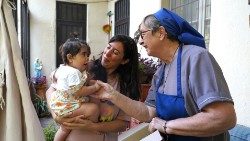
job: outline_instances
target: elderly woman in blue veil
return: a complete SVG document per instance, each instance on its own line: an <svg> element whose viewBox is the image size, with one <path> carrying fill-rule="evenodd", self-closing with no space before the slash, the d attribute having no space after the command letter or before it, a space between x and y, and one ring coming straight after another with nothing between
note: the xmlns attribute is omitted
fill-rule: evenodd
<svg viewBox="0 0 250 141"><path fill-rule="evenodd" d="M220 67L212 55L206 49L203 36L190 26L189 23L176 14L164 8L153 14L146 16L140 25L138 31L139 39L139 43L146 48L148 55L159 58L162 62L153 78L152 85L145 103L132 100L116 91L112 87L106 83L98 82L103 87L95 96L101 99L105 99L110 101L116 105L129 115L141 121L150 121L149 131L159 130L164 140L177 141L229 141L228 129L234 127L236 123L236 116L232 99L226 82Z"/></svg>

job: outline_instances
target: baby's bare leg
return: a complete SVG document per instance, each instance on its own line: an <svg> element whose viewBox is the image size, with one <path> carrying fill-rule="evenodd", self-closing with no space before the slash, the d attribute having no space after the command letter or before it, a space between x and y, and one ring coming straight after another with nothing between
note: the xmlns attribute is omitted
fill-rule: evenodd
<svg viewBox="0 0 250 141"><path fill-rule="evenodd" d="M65 141L67 137L71 131L72 130L67 129L62 126L60 126L60 127L56 133L54 139L54 141Z"/></svg>
<svg viewBox="0 0 250 141"><path fill-rule="evenodd" d="M80 108L77 109L73 111L73 113L69 116L72 117L78 116L80 115L84 115L85 117L86 118L94 122L98 122L99 112L100 114L99 107L97 104L93 103L82 103L82 106L81 104Z"/></svg>

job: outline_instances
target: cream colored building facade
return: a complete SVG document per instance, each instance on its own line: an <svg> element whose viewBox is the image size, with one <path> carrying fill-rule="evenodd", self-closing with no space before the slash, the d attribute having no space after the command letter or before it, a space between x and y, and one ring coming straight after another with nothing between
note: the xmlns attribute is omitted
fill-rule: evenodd
<svg viewBox="0 0 250 141"><path fill-rule="evenodd" d="M235 102L235 108L237 113L238 123L250 127L250 71L250 23L249 19L250 11L250 5L248 5L248 0L211 0L211 13L210 36L210 41L209 50L214 56L220 65L223 71L233 98ZM28 2L30 13L30 32L31 62L34 62L35 58L40 58L43 63L43 72L48 78L50 73L55 69L56 65L56 0L28 0ZM93 55L99 54L107 44L108 35L102 31L102 26L108 23L107 11L112 11L114 14L114 5L117 0L63 0L63 1L83 4L87 4L87 34L86 39L92 48ZM153 13L162 7L169 8L169 0L130 0L130 36L132 37L143 17L148 14ZM110 20L114 21L114 16L112 16ZM31 71L33 67L31 63ZM114 33L112 29L112 36Z"/></svg>

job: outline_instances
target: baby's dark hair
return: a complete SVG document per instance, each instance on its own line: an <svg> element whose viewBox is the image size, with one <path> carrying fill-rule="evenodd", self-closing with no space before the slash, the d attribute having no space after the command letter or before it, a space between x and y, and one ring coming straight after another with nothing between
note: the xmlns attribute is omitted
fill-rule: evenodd
<svg viewBox="0 0 250 141"><path fill-rule="evenodd" d="M81 48L87 48L88 57L91 53L90 46L84 41L79 39L78 36L79 34L75 32L70 34L71 37L68 39L67 39L65 43L60 46L59 51L60 49L60 54L62 58L64 64L68 64L69 63L67 58L67 54L71 54L73 56L77 55L80 52Z"/></svg>

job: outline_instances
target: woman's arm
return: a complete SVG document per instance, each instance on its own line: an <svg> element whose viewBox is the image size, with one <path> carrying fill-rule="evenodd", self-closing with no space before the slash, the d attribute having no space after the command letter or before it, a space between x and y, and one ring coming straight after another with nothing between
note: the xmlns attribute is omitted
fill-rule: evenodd
<svg viewBox="0 0 250 141"><path fill-rule="evenodd" d="M164 133L165 132L163 127L166 122L166 133L171 134L184 135L191 136L189 135L201 137L212 136L217 135L226 131L229 129L234 127L236 123L236 115L233 106L233 104L229 102L217 102L208 105L199 113L193 116L185 118L181 118L173 120L167 121L158 118L154 118L150 124L150 130L153 131L156 129Z"/></svg>
<svg viewBox="0 0 250 141"><path fill-rule="evenodd" d="M148 106L143 103L139 101L133 100L129 98L128 97L123 95L117 91L115 91L110 98L110 101L116 105L118 107L123 110L126 114L139 120L139 121L146 122L150 121L152 118L156 116L156 112L155 108Z"/></svg>
<svg viewBox="0 0 250 141"><path fill-rule="evenodd" d="M108 122L101 122L95 123L89 120L81 119L82 118L77 118L75 122L64 122L63 124L65 128L72 129L78 129L91 131L96 132L106 133L109 132L118 132L125 131L126 127L127 129L128 121L120 120L121 119L116 119L112 121Z"/></svg>
<svg viewBox="0 0 250 141"><path fill-rule="evenodd" d="M133 100L124 95L113 89L113 87L106 83L100 82L102 81L97 81L97 82L102 88L96 93L95 97L101 99L105 99L110 101L122 110L129 116L133 117L143 122L145 122L149 121L154 117L156 116L156 112L155 108L147 106L143 103L142 102Z"/></svg>

